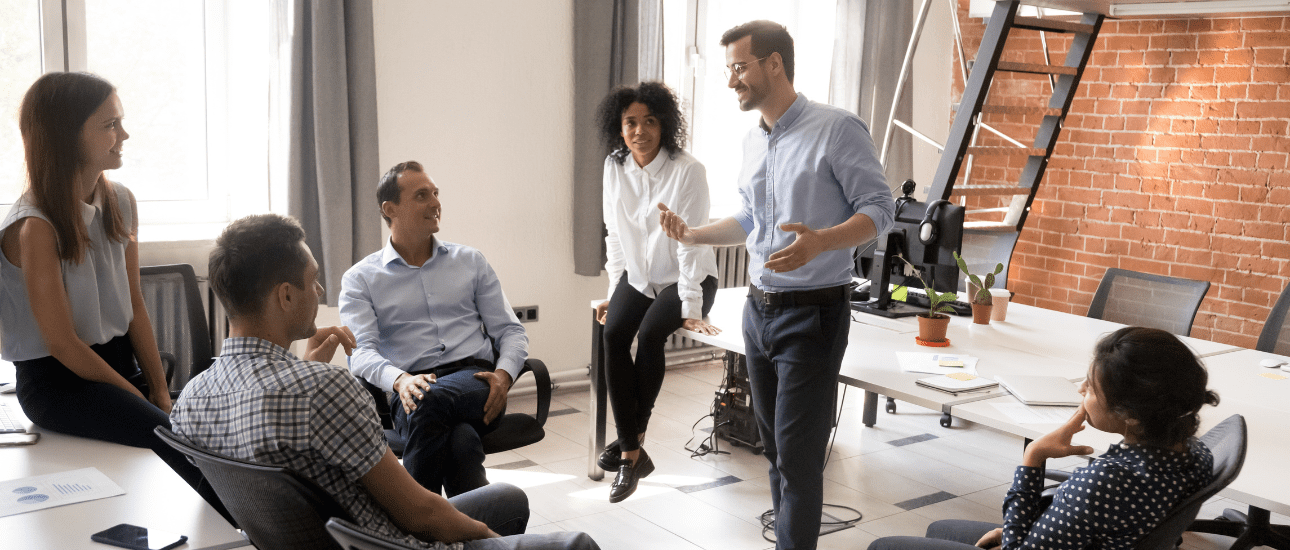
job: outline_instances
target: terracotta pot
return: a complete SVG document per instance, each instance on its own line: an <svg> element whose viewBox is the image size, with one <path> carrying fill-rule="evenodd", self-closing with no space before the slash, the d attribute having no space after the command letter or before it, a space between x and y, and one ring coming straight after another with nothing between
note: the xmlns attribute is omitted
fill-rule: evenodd
<svg viewBox="0 0 1290 550"><path fill-rule="evenodd" d="M945 314L937 314L933 317L920 314L918 315L919 333L919 338L926 342L942 342L946 340L946 335L950 317Z"/></svg>
<svg viewBox="0 0 1290 550"><path fill-rule="evenodd" d="M972 303L971 308L973 315L973 322L976 324L988 325L990 323L993 306L992 304L986 304Z"/></svg>

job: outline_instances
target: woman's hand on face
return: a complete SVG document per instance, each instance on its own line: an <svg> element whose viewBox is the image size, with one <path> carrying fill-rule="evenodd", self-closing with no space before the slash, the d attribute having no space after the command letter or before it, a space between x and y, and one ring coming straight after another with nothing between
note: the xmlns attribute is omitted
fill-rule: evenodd
<svg viewBox="0 0 1290 550"><path fill-rule="evenodd" d="M596 319L601 325L605 324L607 316L607 312L610 301L606 300L596 306Z"/></svg>
<svg viewBox="0 0 1290 550"><path fill-rule="evenodd" d="M163 387L154 390L150 390L150 395L148 401L160 409L167 414L170 414L172 410L172 403L168 388Z"/></svg>
<svg viewBox="0 0 1290 550"><path fill-rule="evenodd" d="M1042 467L1047 459L1078 455L1091 455L1095 450L1090 446L1076 446L1071 443L1073 436L1085 428L1084 423L1088 417L1084 408L1081 404L1069 420L1053 431L1032 442L1026 449L1023 460L1023 465L1031 467Z"/></svg>
<svg viewBox="0 0 1290 550"><path fill-rule="evenodd" d="M712 336L719 335L722 330L701 320L695 319L685 319L682 328L689 331Z"/></svg>

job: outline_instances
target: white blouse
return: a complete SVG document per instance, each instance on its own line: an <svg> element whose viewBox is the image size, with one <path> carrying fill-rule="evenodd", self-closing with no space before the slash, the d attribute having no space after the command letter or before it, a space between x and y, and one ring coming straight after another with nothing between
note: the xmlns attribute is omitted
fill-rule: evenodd
<svg viewBox="0 0 1290 550"><path fill-rule="evenodd" d="M682 245L667 236L660 225L657 204L662 203L677 214L692 228L708 224L710 201L704 166L686 151L678 151L673 158L662 149L651 163L642 168L629 155L621 165L611 157L606 158L604 168L603 214L608 233L606 237L607 261L605 268L609 276L609 298L625 272L631 286L651 299L665 287L675 283L682 303L682 317L689 319L702 319L702 280L717 274L714 251L707 245Z"/></svg>

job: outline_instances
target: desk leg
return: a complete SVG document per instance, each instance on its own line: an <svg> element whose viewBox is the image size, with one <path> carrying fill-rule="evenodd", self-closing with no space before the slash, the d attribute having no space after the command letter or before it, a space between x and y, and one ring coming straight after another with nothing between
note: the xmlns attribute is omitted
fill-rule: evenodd
<svg viewBox="0 0 1290 550"><path fill-rule="evenodd" d="M596 482L604 478L604 473L597 464L598 455L605 446L607 387L605 376L605 360L603 346L603 326L597 320L594 308L592 314L592 348L590 370L590 383L588 472L588 477Z"/></svg>
<svg viewBox="0 0 1290 550"><path fill-rule="evenodd" d="M870 391L865 391L862 422L867 427L873 427L876 422L876 415L878 400L878 393Z"/></svg>

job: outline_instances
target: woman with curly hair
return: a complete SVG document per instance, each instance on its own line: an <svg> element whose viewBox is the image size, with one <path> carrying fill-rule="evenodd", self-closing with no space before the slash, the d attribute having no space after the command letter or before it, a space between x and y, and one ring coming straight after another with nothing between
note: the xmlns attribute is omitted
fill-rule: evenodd
<svg viewBox="0 0 1290 550"><path fill-rule="evenodd" d="M597 120L602 140L610 151L604 163L603 201L610 299L597 306L597 318L603 325L609 395L619 438L600 455L599 466L608 471L617 470L609 502L621 502L634 492L640 479L655 470L652 461L642 447L654 403L661 389L665 369L664 346L669 335L680 328L713 335L720 331L702 320L712 306L716 290L715 255L709 246L683 245L665 235L658 221L658 204L674 205L676 213L694 227L708 223L710 201L704 166L683 149L687 131L676 97L664 84L647 81L636 87L621 87L612 91L598 107ZM634 361L631 355L632 340L639 340Z"/></svg>
<svg viewBox="0 0 1290 550"><path fill-rule="evenodd" d="M934 549L949 550L980 548L1129 549L1157 526L1177 503L1213 481L1213 456L1204 443L1195 438L1201 406L1218 404L1218 395L1207 388L1207 372L1189 348L1174 335L1162 330L1127 326L1099 340L1085 383L1079 388L1084 402L1064 425L1028 445L1003 504L1004 525L962 520L940 520L928 526L927 538L889 537L875 541L868 550ZM1104 432L1122 434L1125 439L1063 482L1047 506L1041 498L1046 460L1093 453L1092 447L1072 445L1072 436L1083 429L1086 423Z"/></svg>

